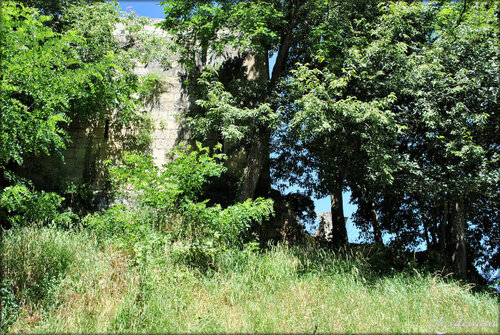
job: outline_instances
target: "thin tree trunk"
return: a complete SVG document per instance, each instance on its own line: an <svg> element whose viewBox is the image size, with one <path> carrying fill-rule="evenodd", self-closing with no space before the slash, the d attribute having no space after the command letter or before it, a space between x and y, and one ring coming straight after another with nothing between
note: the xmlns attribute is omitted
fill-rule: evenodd
<svg viewBox="0 0 500 335"><path fill-rule="evenodd" d="M255 134L251 144L246 153L246 161L237 198L238 201L242 202L250 198L251 199L256 197L256 193L266 197L271 185L270 170L270 147L270 129L261 129L259 133ZM264 83L268 80L269 76L267 53L254 56L248 61L247 79Z"/></svg>
<svg viewBox="0 0 500 335"><path fill-rule="evenodd" d="M348 241L346 225L343 208L342 193L343 186L341 182L339 182L333 186L331 190L331 203L332 225L332 244L337 247L340 246L347 245Z"/></svg>
<svg viewBox="0 0 500 335"><path fill-rule="evenodd" d="M451 261L453 268L454 272L458 275L462 277L466 277L467 273L466 251L465 238L465 223L464 206L462 200L457 200L459 201L454 202L452 207L451 236L450 241L451 239L450 251Z"/></svg>
<svg viewBox="0 0 500 335"><path fill-rule="evenodd" d="M275 86L278 82L282 75L285 69L290 47L291 45L293 28L294 26L294 21L293 8L291 7L288 14L286 19L288 22L284 28L280 37L280 43L279 47L278 52L271 76L270 80L270 84L271 88Z"/></svg>
<svg viewBox="0 0 500 335"><path fill-rule="evenodd" d="M372 224L373 226L375 243L381 245L383 244L382 236L380 228L378 216L376 208L375 203L374 201L371 201L370 206L370 210L372 218Z"/></svg>
<svg viewBox="0 0 500 335"><path fill-rule="evenodd" d="M439 244L440 250L444 256L445 254L446 256L447 244L447 240L446 242L447 236L446 231L447 231L446 227L448 220L448 202L445 198L443 201L443 213L441 222L438 228L439 228ZM445 258L445 266L446 264L447 263Z"/></svg>
<svg viewBox="0 0 500 335"><path fill-rule="evenodd" d="M434 247L438 245L439 241L438 224L438 217L439 219L441 212L440 214L439 207L437 206L433 206L431 210L431 221L429 221L430 226L429 228L430 230L431 242Z"/></svg>
<svg viewBox="0 0 500 335"><path fill-rule="evenodd" d="M423 222L424 228L424 232L427 248L428 249L430 248L431 244L429 237L429 218L428 216L424 211L423 215L424 219Z"/></svg>

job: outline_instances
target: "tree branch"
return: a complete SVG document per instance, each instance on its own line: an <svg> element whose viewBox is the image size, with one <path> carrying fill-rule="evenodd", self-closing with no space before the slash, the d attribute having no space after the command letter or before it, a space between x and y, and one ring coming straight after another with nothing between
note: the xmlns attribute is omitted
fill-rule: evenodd
<svg viewBox="0 0 500 335"><path fill-rule="evenodd" d="M457 21L456 26L455 24L455 28L459 26L462 20L464 14L466 10L467 4L467 0L464 0L464 4L458 20Z"/></svg>

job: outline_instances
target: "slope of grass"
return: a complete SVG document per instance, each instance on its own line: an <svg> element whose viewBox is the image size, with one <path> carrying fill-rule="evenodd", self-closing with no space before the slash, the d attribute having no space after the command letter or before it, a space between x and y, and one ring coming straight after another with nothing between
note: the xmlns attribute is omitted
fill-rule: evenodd
<svg viewBox="0 0 500 335"><path fill-rule="evenodd" d="M281 332L321 333L340 332L372 333L377 332L441 332L498 333L498 327L493 327L499 316L497 298L485 293L472 293L467 286L415 270L378 276L361 254L346 252L338 255L313 246L292 247L279 245L259 253L248 250L240 251L230 250L219 256L212 268L206 271L191 267L174 257L170 246L156 247L139 260L131 251L121 249L111 243L99 243L92 234L85 232L64 232L48 228L23 228L9 231L5 234L2 249L2 256L5 278L2 288L3 326L4 330L11 332L133 332L260 333Z"/></svg>

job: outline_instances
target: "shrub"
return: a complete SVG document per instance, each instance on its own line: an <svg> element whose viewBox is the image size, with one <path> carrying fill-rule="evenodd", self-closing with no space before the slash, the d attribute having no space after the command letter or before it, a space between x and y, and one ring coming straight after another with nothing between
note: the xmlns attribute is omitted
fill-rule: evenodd
<svg viewBox="0 0 500 335"><path fill-rule="evenodd" d="M116 238L123 243L125 247L133 247L134 244L146 238L151 229L150 226L144 223L147 219L143 217L142 212L128 208L123 204L115 204L101 214L95 213L86 216L83 220L84 224L94 230L101 239Z"/></svg>
<svg viewBox="0 0 500 335"><path fill-rule="evenodd" d="M58 225L71 225L75 217L69 212L61 214L59 210L62 202L64 198L53 192L37 191L31 190L24 184L19 183L5 188L0 193L0 207L7 212L7 220L13 225L39 224L54 223Z"/></svg>
<svg viewBox="0 0 500 335"><path fill-rule="evenodd" d="M226 157L221 152L221 145L216 146L213 152L197 143L195 150L189 145L184 151L178 147L170 153L175 159L161 167L155 166L149 154L125 153L119 166L111 166L110 171L114 185L118 187L125 201L133 205L133 209L123 204L114 206L103 213L86 218L86 222L100 233L111 234L119 237L129 246L139 242L151 228L163 233L166 240L177 242L176 255L192 263L206 263L214 259L214 255L219 251L228 248L242 245L242 234L247 231L252 222L259 223L273 214L273 200L260 198L239 203L223 208L218 204L207 206L208 200L201 200L202 187L210 178L219 177L224 170L223 161Z"/></svg>

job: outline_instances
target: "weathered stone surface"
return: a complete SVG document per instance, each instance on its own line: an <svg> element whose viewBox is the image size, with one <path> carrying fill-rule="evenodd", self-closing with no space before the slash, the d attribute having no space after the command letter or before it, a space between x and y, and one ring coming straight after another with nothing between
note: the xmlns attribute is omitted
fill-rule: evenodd
<svg viewBox="0 0 500 335"><path fill-rule="evenodd" d="M327 241L331 241L333 237L332 234L332 216L331 212L325 212L320 215L320 221L318 229L316 236ZM344 217L344 222L347 223L348 217Z"/></svg>

